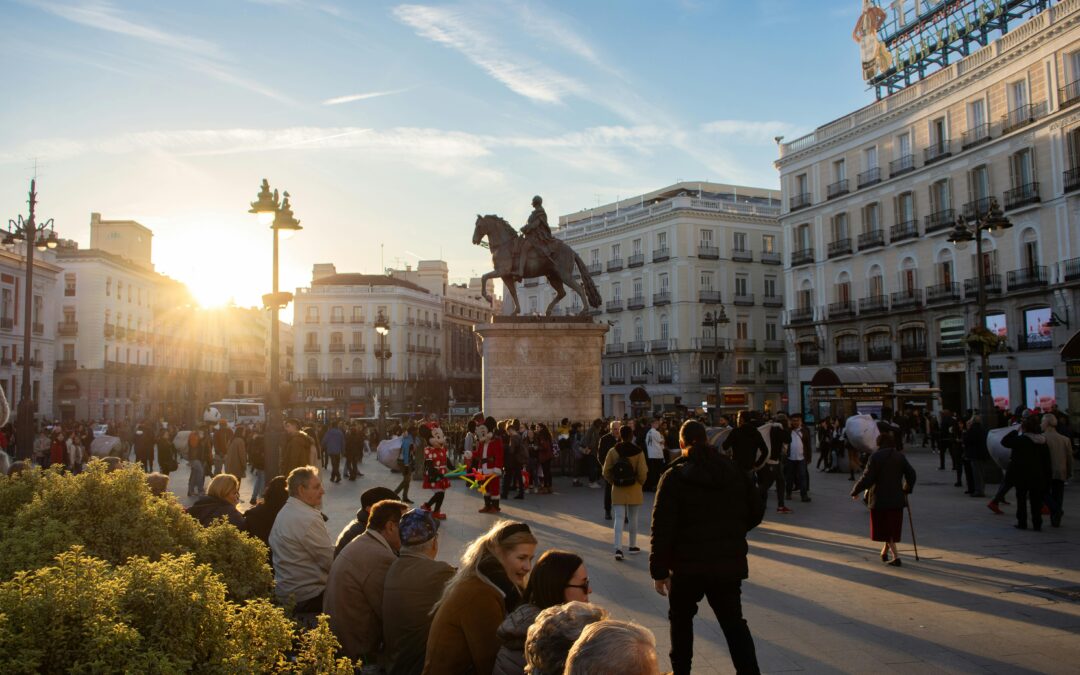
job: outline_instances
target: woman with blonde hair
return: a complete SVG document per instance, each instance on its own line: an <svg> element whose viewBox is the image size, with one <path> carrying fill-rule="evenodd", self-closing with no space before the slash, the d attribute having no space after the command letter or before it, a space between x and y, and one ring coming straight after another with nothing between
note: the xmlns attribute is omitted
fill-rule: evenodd
<svg viewBox="0 0 1080 675"><path fill-rule="evenodd" d="M435 609L426 649L424 675L457 675L465 673L488 674L492 672L500 644L495 634L507 615L521 603L538 541L526 523L502 520L496 523L484 534L471 542L462 556L459 569L447 584L442 597Z"/></svg>
<svg viewBox="0 0 1080 675"><path fill-rule="evenodd" d="M207 495L198 498L194 504L187 509L187 513L198 520L204 526L209 526L215 521L223 517L227 518L229 523L240 529L244 529L244 519L236 507L239 501L239 479L230 474L223 473L214 476L207 489Z"/></svg>

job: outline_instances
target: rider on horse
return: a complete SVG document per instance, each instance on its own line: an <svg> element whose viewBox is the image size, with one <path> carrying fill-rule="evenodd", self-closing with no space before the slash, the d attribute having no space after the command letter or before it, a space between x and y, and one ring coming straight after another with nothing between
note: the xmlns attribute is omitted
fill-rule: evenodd
<svg viewBox="0 0 1080 675"><path fill-rule="evenodd" d="M524 280L525 268L529 251L535 249L545 256L550 256L550 242L554 240L549 227L546 212L542 205L542 198L538 195L533 197L532 202L533 210L528 219L527 224L520 229L523 236L517 267L517 276Z"/></svg>

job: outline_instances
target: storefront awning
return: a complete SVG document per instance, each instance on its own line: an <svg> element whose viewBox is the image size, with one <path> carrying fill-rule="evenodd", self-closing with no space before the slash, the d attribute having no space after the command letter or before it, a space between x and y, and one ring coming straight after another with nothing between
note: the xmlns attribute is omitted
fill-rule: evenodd
<svg viewBox="0 0 1080 675"><path fill-rule="evenodd" d="M1080 330L1078 330L1065 344L1060 351L1061 356L1063 360L1080 360Z"/></svg>
<svg viewBox="0 0 1080 675"><path fill-rule="evenodd" d="M810 381L811 387L834 387L852 384L893 383L895 378L890 367L886 366L862 365L838 365L819 369Z"/></svg>

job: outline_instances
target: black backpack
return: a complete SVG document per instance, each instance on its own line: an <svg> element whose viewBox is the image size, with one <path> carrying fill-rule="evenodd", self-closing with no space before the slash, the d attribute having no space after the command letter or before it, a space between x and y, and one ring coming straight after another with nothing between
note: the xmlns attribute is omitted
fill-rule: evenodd
<svg viewBox="0 0 1080 675"><path fill-rule="evenodd" d="M614 485L620 487L628 487L637 483L637 473L630 461L626 457L619 455L612 468L612 477Z"/></svg>

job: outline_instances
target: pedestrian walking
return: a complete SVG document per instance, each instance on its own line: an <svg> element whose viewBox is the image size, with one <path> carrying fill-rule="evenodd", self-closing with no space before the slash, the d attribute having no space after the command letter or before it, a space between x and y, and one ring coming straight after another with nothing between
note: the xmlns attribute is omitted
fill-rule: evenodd
<svg viewBox="0 0 1080 675"><path fill-rule="evenodd" d="M1054 528L1060 526L1063 514L1064 484L1073 474L1073 459L1070 439L1058 431L1059 422L1056 416L1052 414L1044 414L1041 423L1046 440L1050 456L1051 468L1051 475L1049 493L1047 501L1051 511L1051 524Z"/></svg>
<svg viewBox="0 0 1080 675"><path fill-rule="evenodd" d="M1044 498L1049 490L1052 473L1050 454L1045 437L1042 433L1041 419L1038 415L1032 414L1022 420L1021 430L1014 430L1001 439L1002 446L1011 450L1010 461L1010 470L1016 493L1016 527L1023 530L1028 529L1027 508L1030 503L1032 530L1041 531Z"/></svg>
<svg viewBox="0 0 1080 675"><path fill-rule="evenodd" d="M340 428L338 420L333 420L323 436L321 445L325 454L329 459L331 467L331 476L330 481L333 483L341 482L342 479L340 469L341 460L345 450L346 439L344 434Z"/></svg>
<svg viewBox="0 0 1080 675"><path fill-rule="evenodd" d="M232 475L236 478L239 486L242 478L246 476L247 456L247 431L245 426L239 426L230 440L224 463L225 472Z"/></svg>
<svg viewBox="0 0 1080 675"><path fill-rule="evenodd" d="M402 480L394 490L395 495L400 495L403 501L408 504L414 503L409 498L409 491L413 474L413 458L412 453L416 451L417 437L415 436L416 428L411 424L406 427L401 436L401 453L397 465L402 475Z"/></svg>
<svg viewBox="0 0 1080 675"><path fill-rule="evenodd" d="M247 452L253 483L250 504L255 505L265 489L265 438L260 428L253 428L247 446Z"/></svg>
<svg viewBox="0 0 1080 675"><path fill-rule="evenodd" d="M870 510L870 532L872 541L883 542L880 559L892 566L898 567L902 564L896 544L901 540L906 495L912 492L916 479L916 472L898 446L897 431L889 424L879 422L878 448L869 458L862 476L852 489L851 494L853 500L862 497L863 490L867 491L866 502Z"/></svg>

